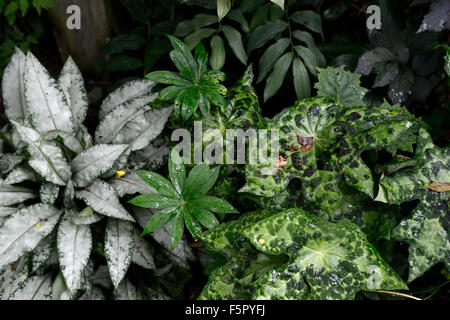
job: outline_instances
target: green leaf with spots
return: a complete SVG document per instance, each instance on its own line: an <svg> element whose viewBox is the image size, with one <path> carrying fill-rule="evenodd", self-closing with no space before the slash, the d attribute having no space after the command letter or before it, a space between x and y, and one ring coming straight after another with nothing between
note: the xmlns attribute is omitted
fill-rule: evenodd
<svg viewBox="0 0 450 320"><path fill-rule="evenodd" d="M448 270L450 270L450 239L449 234L450 230L449 201L450 192L446 191L438 192L430 189L431 183L450 183L450 148L439 148L433 145L430 135L422 128L418 138L415 154L410 160L415 160L415 165L403 168L381 179L378 198L386 202L398 204L408 201L419 199L419 203L413 210L410 216L402 221L393 231L393 237L410 244L409 251L409 281L413 281L439 262L444 262Z"/></svg>
<svg viewBox="0 0 450 320"><path fill-rule="evenodd" d="M273 159L267 164L247 164L245 170L246 184L240 191L266 197L275 197L286 189L289 183L295 179L300 179L303 200L308 206L319 210L332 219L338 218L343 214L342 203L344 197L342 187L348 185L372 197L374 185L371 171L360 156L366 151L386 148L393 153L398 149L409 150L414 142L417 128L414 117L403 108L386 104L376 108L362 107L345 107L325 98L312 98L299 101L293 107L285 109L268 122L267 126L273 129L279 129L280 159Z"/></svg>
<svg viewBox="0 0 450 320"><path fill-rule="evenodd" d="M245 229L243 233L257 249L268 255L289 255L289 261L280 268L265 275L264 285L269 285L277 281L284 272L299 274L309 286L303 298L310 299L353 299L356 293L361 290L372 291L380 289L391 290L407 289L406 285L381 257L374 247L367 241L366 236L356 225L347 221L332 223L310 214L300 209L290 209L267 218ZM290 295L278 298L292 299L298 299L303 297Z"/></svg>

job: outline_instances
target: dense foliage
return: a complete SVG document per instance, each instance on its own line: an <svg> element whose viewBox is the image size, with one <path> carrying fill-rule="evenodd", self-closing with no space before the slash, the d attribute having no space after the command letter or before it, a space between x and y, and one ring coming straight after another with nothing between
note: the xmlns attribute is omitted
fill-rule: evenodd
<svg viewBox="0 0 450 320"><path fill-rule="evenodd" d="M1 89L6 121L0 134L0 299L306 299L357 299L428 298L437 292L447 299L450 267L450 156L448 125L450 54L448 43L449 9L448 1L378 1L382 14L382 29L367 31L367 40L342 36L353 25L333 28L343 20L356 16L365 34L365 1L309 1L227 0L163 2L121 0L119 6L130 13L127 32L112 38L103 50L109 59L97 63L104 71L115 72L107 95L100 102L70 55L55 79L27 46L8 40L11 35L7 30L2 46L15 48L0 56L0 69L4 67ZM279 137L279 157L268 162L225 164L217 148L226 140L226 129L252 129L277 130ZM11 1L0 10L11 29L33 6L38 13L51 7L52 1ZM170 133L179 128L203 138L189 150L176 148ZM214 161L190 164L198 149L213 156ZM194 121L203 123L199 133ZM406 17L399 18L397 12L404 12ZM266 144L268 155L274 151Z"/></svg>

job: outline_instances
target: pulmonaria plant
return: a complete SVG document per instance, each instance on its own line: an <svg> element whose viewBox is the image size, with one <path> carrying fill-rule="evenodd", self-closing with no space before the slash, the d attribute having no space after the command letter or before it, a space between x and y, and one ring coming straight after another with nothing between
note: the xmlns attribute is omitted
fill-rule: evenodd
<svg viewBox="0 0 450 320"><path fill-rule="evenodd" d="M155 172L142 171L138 171L137 174L142 180L153 188L159 193L144 194L136 197L129 201L131 203L137 206L160 210L152 216L145 227L143 234L150 233L164 226L170 222L170 237L172 249L176 248L183 234L185 225L191 233L195 240L202 234L202 225L208 229L213 228L219 224L219 222L212 212L220 214L237 213L237 210L230 204L224 200L213 196L204 195L214 186L219 174L220 166L210 169L207 164L203 164L195 165L186 179L185 168L181 158L176 149L173 149L169 157L169 173L170 181Z"/></svg>
<svg viewBox="0 0 450 320"><path fill-rule="evenodd" d="M172 36L168 35L170 41L174 49L170 53L170 57L173 62L179 71L179 73L168 71L155 71L146 75L147 78L156 82L171 85L160 91L158 95L158 99L163 100L174 100L176 114L181 116L186 121L200 108L202 114L208 114L211 104L223 107L225 108L227 104L224 96L227 90L224 86L219 83L225 79L225 74L219 71L212 71L207 69L208 58L207 54L202 45L197 46L194 57L185 43Z"/></svg>
<svg viewBox="0 0 450 320"><path fill-rule="evenodd" d="M133 285L126 278L127 271L132 262L144 268L155 269L155 263L148 244L140 235L139 227L134 225L135 218L120 202L120 198L127 194L143 193L155 191L140 180L134 172L128 171L124 174L120 169L129 167L144 168L143 154L147 162L161 165L166 147L156 140L172 112L172 108L157 109L149 105L157 96L152 91L154 84L151 80L137 80L126 84L110 94L103 102L100 113L101 120L93 139L83 124L88 110L88 101L81 73L71 58L67 60L58 80L54 80L31 52L25 56L18 48L5 71L2 84L6 113L13 128L8 125L1 132L3 150L7 152L1 154L0 217L0 299L104 298L102 290L90 280L94 273L94 251L101 256L102 264L97 271L107 275L106 287L113 286L117 298L123 297Z"/></svg>

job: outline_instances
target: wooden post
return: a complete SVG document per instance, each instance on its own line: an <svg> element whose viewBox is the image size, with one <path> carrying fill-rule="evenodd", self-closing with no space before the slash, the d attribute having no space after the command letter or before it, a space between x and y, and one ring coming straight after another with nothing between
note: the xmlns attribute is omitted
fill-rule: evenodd
<svg viewBox="0 0 450 320"><path fill-rule="evenodd" d="M54 26L54 31L61 56L64 61L70 54L82 71L89 74L98 74L101 72L96 67L96 63L104 59L102 52L102 48L106 45L110 38L111 32L113 25L112 12L109 1L99 0L57 0L55 4L49 11L49 16L50 20ZM81 28L72 30L67 27L67 19L71 16L67 12L67 8L72 5L79 6L81 13Z"/></svg>

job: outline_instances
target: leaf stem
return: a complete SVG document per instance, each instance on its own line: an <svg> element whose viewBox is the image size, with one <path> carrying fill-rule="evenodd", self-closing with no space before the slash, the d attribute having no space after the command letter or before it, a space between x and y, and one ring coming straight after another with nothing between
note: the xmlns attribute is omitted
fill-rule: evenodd
<svg viewBox="0 0 450 320"><path fill-rule="evenodd" d="M417 297L402 293L393 291L380 290L376 290L377 293L382 293L394 295L405 297L410 299L419 300L424 300L422 299Z"/></svg>

